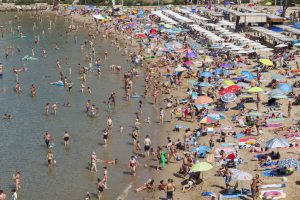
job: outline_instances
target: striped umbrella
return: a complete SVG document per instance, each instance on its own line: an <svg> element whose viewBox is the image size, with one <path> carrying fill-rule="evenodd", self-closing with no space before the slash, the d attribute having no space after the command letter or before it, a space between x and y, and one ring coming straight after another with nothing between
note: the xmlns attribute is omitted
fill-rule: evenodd
<svg viewBox="0 0 300 200"><path fill-rule="evenodd" d="M233 93L227 93L225 94L221 97L221 99L222 101L227 103L235 101L235 99L238 97Z"/></svg>

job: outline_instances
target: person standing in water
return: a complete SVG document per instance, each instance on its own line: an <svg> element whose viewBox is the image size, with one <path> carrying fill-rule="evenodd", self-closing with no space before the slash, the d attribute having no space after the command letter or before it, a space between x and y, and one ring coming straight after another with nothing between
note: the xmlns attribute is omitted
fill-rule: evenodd
<svg viewBox="0 0 300 200"><path fill-rule="evenodd" d="M109 132L113 132L112 131L113 122L111 117L108 117L107 122L107 129Z"/></svg>
<svg viewBox="0 0 300 200"><path fill-rule="evenodd" d="M100 178L98 178L97 185L98 193L97 191L98 199L98 200L102 199L102 194L104 190L104 185Z"/></svg>
<svg viewBox="0 0 300 200"><path fill-rule="evenodd" d="M105 130L103 132L103 137L104 145L107 145L108 136L108 132L109 131Z"/></svg>
<svg viewBox="0 0 300 200"><path fill-rule="evenodd" d="M91 158L91 172L94 172L92 171L97 172L98 171L97 168L97 164L98 160L96 155L95 152L93 152Z"/></svg>
<svg viewBox="0 0 300 200"><path fill-rule="evenodd" d="M49 148L46 158L47 158L48 166L51 166L54 162L54 155L52 150L50 149Z"/></svg>
<svg viewBox="0 0 300 200"><path fill-rule="evenodd" d="M22 174L18 171L15 172L17 173L13 174L13 179L15 183L15 189L17 192L20 188L21 175Z"/></svg>
<svg viewBox="0 0 300 200"><path fill-rule="evenodd" d="M45 131L44 136L44 140L47 147L48 149L50 146L50 142L52 139L52 138L51 134L47 131Z"/></svg>
<svg viewBox="0 0 300 200"><path fill-rule="evenodd" d="M104 55L105 60L109 59L108 58L108 52L109 51L105 50Z"/></svg>
<svg viewBox="0 0 300 200"><path fill-rule="evenodd" d="M69 144L70 135L69 134L66 130L63 137L64 141L64 145L66 146L70 145Z"/></svg>
<svg viewBox="0 0 300 200"><path fill-rule="evenodd" d="M131 156L130 160L129 161L129 167L133 176L137 175L136 174L137 161L136 160L134 156Z"/></svg>
<svg viewBox="0 0 300 200"><path fill-rule="evenodd" d="M107 189L108 187L107 188L108 176L108 171L106 166L104 166L103 169L103 177L102 181L105 188Z"/></svg>
<svg viewBox="0 0 300 200"><path fill-rule="evenodd" d="M52 106L53 112L55 116L57 114L58 106L57 102L55 102Z"/></svg>
<svg viewBox="0 0 300 200"><path fill-rule="evenodd" d="M45 107L45 114L48 115L49 115L50 107L49 103L47 103Z"/></svg>
<svg viewBox="0 0 300 200"><path fill-rule="evenodd" d="M36 94L36 88L34 84L32 84L31 87L31 95L33 98Z"/></svg>

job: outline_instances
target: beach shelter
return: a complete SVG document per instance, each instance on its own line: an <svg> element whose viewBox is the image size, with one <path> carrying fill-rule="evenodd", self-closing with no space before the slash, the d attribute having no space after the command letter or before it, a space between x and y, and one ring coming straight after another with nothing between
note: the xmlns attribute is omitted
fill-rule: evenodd
<svg viewBox="0 0 300 200"><path fill-rule="evenodd" d="M264 65L269 66L273 66L273 62L271 60L267 59L260 59L259 61Z"/></svg>
<svg viewBox="0 0 300 200"><path fill-rule="evenodd" d="M252 87L246 92L253 93L258 93L263 91L264 90L260 87Z"/></svg>
<svg viewBox="0 0 300 200"><path fill-rule="evenodd" d="M197 163L192 166L190 171L193 172L202 172L211 170L213 167L214 166L207 162L199 162Z"/></svg>
<svg viewBox="0 0 300 200"><path fill-rule="evenodd" d="M195 101L196 104L209 104L213 102L213 99L207 96L202 96L198 97Z"/></svg>
<svg viewBox="0 0 300 200"><path fill-rule="evenodd" d="M227 103L235 101L237 97L234 93L228 93L224 94L221 98L222 101Z"/></svg>

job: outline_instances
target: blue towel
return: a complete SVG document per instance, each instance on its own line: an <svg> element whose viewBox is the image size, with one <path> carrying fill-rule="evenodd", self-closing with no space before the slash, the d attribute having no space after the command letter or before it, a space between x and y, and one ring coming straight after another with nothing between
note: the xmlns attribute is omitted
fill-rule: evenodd
<svg viewBox="0 0 300 200"><path fill-rule="evenodd" d="M241 133L238 134L233 137L239 139L245 137L245 134Z"/></svg>
<svg viewBox="0 0 300 200"><path fill-rule="evenodd" d="M222 194L222 199L231 199L238 198L242 196L242 194L238 193L236 194L225 194L227 195Z"/></svg>

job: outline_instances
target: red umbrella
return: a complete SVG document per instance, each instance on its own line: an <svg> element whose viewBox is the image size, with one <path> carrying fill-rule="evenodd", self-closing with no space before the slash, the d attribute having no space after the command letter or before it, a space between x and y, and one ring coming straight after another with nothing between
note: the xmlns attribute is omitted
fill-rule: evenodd
<svg viewBox="0 0 300 200"><path fill-rule="evenodd" d="M234 94L241 89L240 88L238 85L233 85L231 86L230 86L226 88L219 91L219 94L222 95L229 93L234 93Z"/></svg>
<svg viewBox="0 0 300 200"><path fill-rule="evenodd" d="M227 159L231 159L232 160L236 158L235 154L233 153L229 154L227 157Z"/></svg>
<svg viewBox="0 0 300 200"><path fill-rule="evenodd" d="M151 29L150 32L150 34L157 34L158 33L155 29Z"/></svg>
<svg viewBox="0 0 300 200"><path fill-rule="evenodd" d="M136 34L136 37L139 38L147 38L147 36L145 34L141 33L140 34Z"/></svg>

